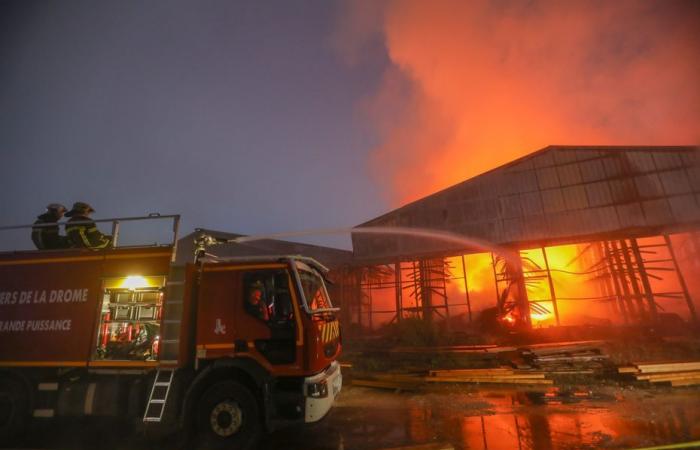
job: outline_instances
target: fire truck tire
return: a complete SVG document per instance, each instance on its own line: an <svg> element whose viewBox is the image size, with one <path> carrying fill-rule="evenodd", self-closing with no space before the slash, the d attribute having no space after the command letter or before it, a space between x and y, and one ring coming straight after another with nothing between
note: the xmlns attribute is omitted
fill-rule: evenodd
<svg viewBox="0 0 700 450"><path fill-rule="evenodd" d="M0 381L0 442L7 443L22 434L28 423L29 417L29 396L25 388L22 383L11 378L2 378Z"/></svg>
<svg viewBox="0 0 700 450"><path fill-rule="evenodd" d="M197 432L201 448L208 449L232 449L239 450L256 448L255 447L262 433L262 426L258 403L252 392L245 386L234 381L229 380L219 382L206 390L198 402L196 420Z"/></svg>

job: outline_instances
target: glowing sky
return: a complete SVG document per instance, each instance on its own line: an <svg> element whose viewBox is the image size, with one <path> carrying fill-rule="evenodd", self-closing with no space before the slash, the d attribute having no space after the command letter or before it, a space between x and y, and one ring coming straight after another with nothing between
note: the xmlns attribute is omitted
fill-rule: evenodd
<svg viewBox="0 0 700 450"><path fill-rule="evenodd" d="M371 34L381 34L391 61L376 92L366 103L366 110L379 128L381 143L372 150L371 162L395 201L413 200L550 144L640 144L700 144L700 3L672 1L443 1L397 0L370 9L362 2L346 3L345 25L338 33L339 46L351 60L359 58Z"/></svg>

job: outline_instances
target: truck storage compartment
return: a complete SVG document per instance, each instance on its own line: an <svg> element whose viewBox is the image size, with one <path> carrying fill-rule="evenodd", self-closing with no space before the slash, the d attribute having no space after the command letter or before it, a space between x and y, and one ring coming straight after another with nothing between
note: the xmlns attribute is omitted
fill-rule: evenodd
<svg viewBox="0 0 700 450"><path fill-rule="evenodd" d="M98 339L94 359L99 360L139 360L152 361L157 360L160 337L160 324L163 307L163 286L165 282L165 277L155 277L130 276L113 280L106 280L101 309Z"/></svg>

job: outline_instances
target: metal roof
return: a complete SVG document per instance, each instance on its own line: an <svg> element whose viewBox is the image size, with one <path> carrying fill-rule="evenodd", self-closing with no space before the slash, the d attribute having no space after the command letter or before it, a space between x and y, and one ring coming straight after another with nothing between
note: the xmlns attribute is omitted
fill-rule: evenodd
<svg viewBox="0 0 700 450"><path fill-rule="evenodd" d="M582 242L605 236L644 236L700 228L700 147L688 146L654 147L576 146L551 146L402 207L362 224L357 227L386 226L415 227L444 230L488 241L501 246L509 245L524 248L528 246ZM377 236L353 234L354 257L361 259L414 255L458 250L452 244L444 244L402 236Z"/></svg>

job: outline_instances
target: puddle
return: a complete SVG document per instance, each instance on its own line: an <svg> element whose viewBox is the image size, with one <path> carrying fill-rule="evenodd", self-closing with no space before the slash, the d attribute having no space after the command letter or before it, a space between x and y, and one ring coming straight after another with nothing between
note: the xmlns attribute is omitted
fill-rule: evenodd
<svg viewBox="0 0 700 450"><path fill-rule="evenodd" d="M449 442L456 449L557 449L632 448L700 440L700 390L664 392L651 396L642 391L595 391L574 388L561 390L556 388L533 392L501 391L442 393L429 393L422 395L396 394L367 389L350 388L343 394L337 408L312 431L300 433L303 441L291 441L281 432L272 435L263 448L273 448L284 441L286 449L380 449L437 442Z"/></svg>

